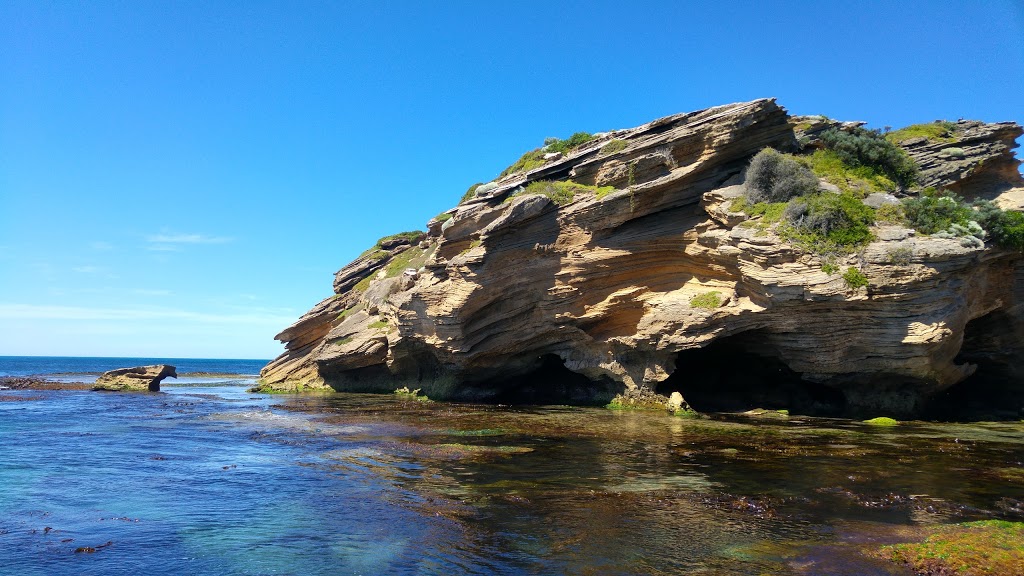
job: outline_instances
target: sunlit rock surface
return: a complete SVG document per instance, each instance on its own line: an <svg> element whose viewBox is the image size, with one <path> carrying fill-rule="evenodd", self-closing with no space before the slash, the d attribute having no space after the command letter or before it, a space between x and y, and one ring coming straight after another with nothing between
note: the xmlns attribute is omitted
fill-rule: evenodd
<svg viewBox="0 0 1024 576"><path fill-rule="evenodd" d="M263 388L282 390L326 388L353 391L391 391L399 387L419 388L432 397L497 400L517 389L572 401L601 401L623 391L686 392L688 373L707 378L707 358L691 351L716 343L743 342L736 352L772 359L798 379L837 392L848 406L868 411L915 412L931 397L966 379L984 362L1020 380L1024 270L1019 253L991 246L966 248L958 240L921 236L901 226L876 226L872 244L834 263L841 269L856 265L868 278L869 287L851 291L839 275L823 272L821 259L784 242L771 231L743 225L748 216L727 209L741 192L746 163L764 146L790 152L836 122L822 117L792 117L770 98L662 118L633 129L609 132L529 172L509 175L451 210L444 221L430 221L426 237L389 241L339 270L332 294L277 336L287 349L260 374ZM923 184L949 187L970 198L994 199L1005 207L1018 208L1024 187L1012 150L1022 128L1012 123L963 122L960 141L936 143L919 138L902 144L921 166ZM541 195L511 195L529 181L568 179L586 185L615 187L609 194L582 192L562 206ZM690 299L716 291L721 305L697 308ZM612 139L626 143L613 153L601 151ZM749 386L771 385L752 372Z"/></svg>

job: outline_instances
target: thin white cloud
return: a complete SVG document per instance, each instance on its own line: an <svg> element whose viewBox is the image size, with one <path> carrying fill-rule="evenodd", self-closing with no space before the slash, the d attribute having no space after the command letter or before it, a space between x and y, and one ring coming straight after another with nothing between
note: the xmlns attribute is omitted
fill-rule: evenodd
<svg viewBox="0 0 1024 576"><path fill-rule="evenodd" d="M78 266L72 268L72 270L79 273L92 274L99 272L101 268L94 266Z"/></svg>
<svg viewBox="0 0 1024 576"><path fill-rule="evenodd" d="M172 294L171 290L159 289L136 289L132 292L139 295L152 296L168 296Z"/></svg>
<svg viewBox="0 0 1024 576"><path fill-rule="evenodd" d="M94 250L99 251L108 251L113 249L113 245L111 243L103 241L94 241L90 243L90 247Z"/></svg>
<svg viewBox="0 0 1024 576"><path fill-rule="evenodd" d="M207 324L251 325L269 325L283 327L294 323L295 317L271 313L261 309L253 309L231 314L216 314L164 308L92 308L69 306L0 303L0 319L58 320L65 321L149 321L174 320Z"/></svg>
<svg viewBox="0 0 1024 576"><path fill-rule="evenodd" d="M156 244L219 244L231 242L234 239L226 237L210 236L199 234L170 234L165 233L161 234L153 235L147 237L147 241Z"/></svg>
<svg viewBox="0 0 1024 576"><path fill-rule="evenodd" d="M181 248L179 246L164 244L155 244L153 245L147 246L147 249L153 251L174 252L181 251Z"/></svg>

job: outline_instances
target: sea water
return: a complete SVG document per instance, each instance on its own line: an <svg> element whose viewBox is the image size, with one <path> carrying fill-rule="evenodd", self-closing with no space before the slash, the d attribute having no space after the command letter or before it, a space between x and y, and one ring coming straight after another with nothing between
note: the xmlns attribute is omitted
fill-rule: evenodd
<svg viewBox="0 0 1024 576"><path fill-rule="evenodd" d="M211 367L206 361L119 359L114 364L172 363L180 372L231 373L250 376L204 377L180 387L167 379L161 393L0 390L0 574L834 574L900 574L873 552L915 527L987 518L1024 519L1024 423L933 424L911 423L883 429L852 421L779 416L760 420L728 414L690 420L664 414L559 406L492 406L420 401L389 395L271 395L246 393L260 362ZM0 361L0 373L82 376L118 366L92 359Z"/></svg>

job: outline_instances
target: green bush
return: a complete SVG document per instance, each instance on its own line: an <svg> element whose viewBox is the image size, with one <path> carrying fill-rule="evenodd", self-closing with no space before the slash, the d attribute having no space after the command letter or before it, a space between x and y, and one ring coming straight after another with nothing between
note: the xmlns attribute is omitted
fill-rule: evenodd
<svg viewBox="0 0 1024 576"><path fill-rule="evenodd" d="M545 139L544 152L553 152L566 153L593 139L594 136L586 132L578 132L573 134L568 140L552 139Z"/></svg>
<svg viewBox="0 0 1024 576"><path fill-rule="evenodd" d="M962 238L964 244L979 247L986 238L1003 247L1024 251L1024 214L1016 211L1004 211L991 201L977 200L972 206L965 203L961 197L947 190L937 191L933 188L926 188L919 197L904 199L903 206L908 224L920 233L950 238Z"/></svg>
<svg viewBox="0 0 1024 576"><path fill-rule="evenodd" d="M483 183L476 183L469 187L460 200L460 204L465 202L475 197L475 193L477 188L483 185Z"/></svg>
<svg viewBox="0 0 1024 576"><path fill-rule="evenodd" d="M987 232L989 237L998 245L1024 251L1024 213L1013 211L1005 211L1001 209L991 201L977 201L975 205L975 212L970 216Z"/></svg>
<svg viewBox="0 0 1024 576"><path fill-rule="evenodd" d="M408 231L383 237L378 240L375 246L379 247L386 242L398 239L404 239L410 243L414 242L426 234L422 231L416 230L414 231Z"/></svg>
<svg viewBox="0 0 1024 576"><path fill-rule="evenodd" d="M525 153L512 165L503 170L498 177L502 178L510 174L532 170L545 164L544 156L545 151L539 148Z"/></svg>
<svg viewBox="0 0 1024 576"><path fill-rule="evenodd" d="M853 167L863 166L872 168L882 173L904 188L913 184L917 180L918 169L916 163L898 146L886 138L877 130L871 130L860 127L856 127L849 130L830 129L822 133L821 140L827 149L834 151L844 164Z"/></svg>
<svg viewBox="0 0 1024 576"><path fill-rule="evenodd" d="M872 239L870 228L874 220L874 211L849 193L837 194L825 192L806 196L792 200L785 209L784 217L797 232L796 237L820 249L827 245L842 247L862 246Z"/></svg>
<svg viewBox="0 0 1024 576"><path fill-rule="evenodd" d="M788 155L782 154L771 148L765 148L756 154L747 168L744 194L747 201L752 204L763 202L783 202L793 197L812 193L818 189L818 180L811 171Z"/></svg>
<svg viewBox="0 0 1024 576"><path fill-rule="evenodd" d="M854 290L868 286L868 279L861 271L853 267L849 267L842 277L846 285L849 289Z"/></svg>
<svg viewBox="0 0 1024 576"><path fill-rule="evenodd" d="M887 202L876 208L875 217L876 222L880 222L894 224L906 224L907 220L904 210L903 205L899 203Z"/></svg>
<svg viewBox="0 0 1024 576"><path fill-rule="evenodd" d="M835 151L818 149L811 156L799 156L794 159L809 167L817 176L822 178L846 192L853 192L862 195L872 192L895 191L897 187L896 183L884 174L870 166L851 166L846 164Z"/></svg>
<svg viewBox="0 0 1024 576"><path fill-rule="evenodd" d="M722 304L721 293L717 291L712 291L693 296L690 300L691 307L713 310L718 308Z"/></svg>
<svg viewBox="0 0 1024 576"><path fill-rule="evenodd" d="M972 210L965 204L959 196L947 191L938 192L933 188L927 188L918 197L903 199L903 208L908 224L916 230L924 234L933 234L947 230L953 225L966 226L972 215Z"/></svg>

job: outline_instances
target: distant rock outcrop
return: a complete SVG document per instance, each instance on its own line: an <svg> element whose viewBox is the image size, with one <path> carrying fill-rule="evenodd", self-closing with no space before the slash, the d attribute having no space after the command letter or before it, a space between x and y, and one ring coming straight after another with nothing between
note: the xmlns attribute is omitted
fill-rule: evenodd
<svg viewBox="0 0 1024 576"><path fill-rule="evenodd" d="M115 369L104 373L98 378L92 390L123 391L159 391L161 381L167 377L177 378L175 366L165 365L151 365L145 366Z"/></svg>
<svg viewBox="0 0 1024 576"><path fill-rule="evenodd" d="M856 127L820 116L792 117L770 98L662 118L636 128L605 133L538 166L502 177L429 223L427 236L383 243L340 270L333 283L335 292L278 335L287 351L261 371L261 387L279 390L318 388L353 391L419 388L431 397L498 400L513 392L552 393L566 400L600 400L616 393L681 391L687 402L703 393L731 394L726 384L745 380L746 393L784 405L782 375L807 385L802 398L872 412L907 413L971 375L977 367L1020 388L1024 353L1024 264L1020 253L988 244L917 234L907 226L879 221L872 229L874 240L852 253L823 257L793 244L775 229L730 208L743 189L746 165L764 147L795 152L807 149L825 129ZM1022 127L1012 123L961 122L949 139L913 139L899 144L921 167L921 184L952 189L970 198L991 199L1019 211L1024 187L1012 150ZM537 180L580 185L566 197L525 193L524 187ZM839 271L853 268L862 284L850 285Z"/></svg>

